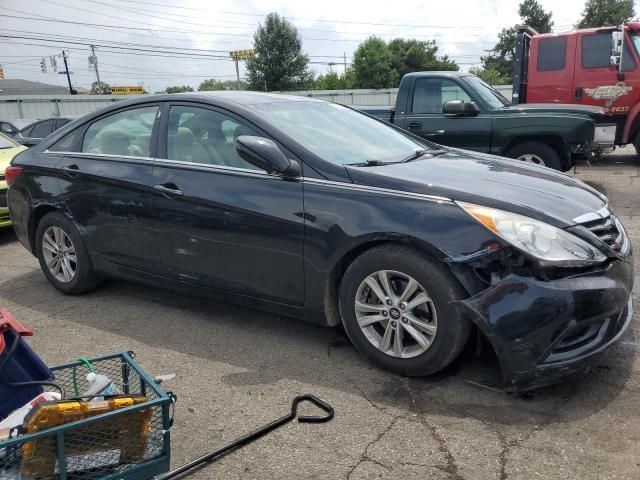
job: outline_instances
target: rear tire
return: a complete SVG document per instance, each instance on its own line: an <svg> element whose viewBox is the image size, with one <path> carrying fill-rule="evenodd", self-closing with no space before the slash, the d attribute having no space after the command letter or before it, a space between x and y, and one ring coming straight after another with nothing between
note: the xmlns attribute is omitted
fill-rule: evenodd
<svg viewBox="0 0 640 480"><path fill-rule="evenodd" d="M37 255L42 271L49 282L56 288L66 294L80 294L93 289L100 283L100 279L94 275L89 256L84 245L82 238L71 220L59 212L50 212L41 219L37 227L35 241Z"/></svg>
<svg viewBox="0 0 640 480"><path fill-rule="evenodd" d="M435 373L446 367L460 354L467 342L471 331L471 324L455 307L452 302L466 298L466 294L447 268L417 250L406 246L387 244L370 249L354 260L344 273L339 292L339 303L342 322L351 341L359 352L381 367L396 373L409 376L423 376ZM392 293L382 300L376 293L383 294ZM413 287L412 293L403 296ZM430 301L419 301L427 297ZM385 317L378 320L374 316Z"/></svg>
<svg viewBox="0 0 640 480"><path fill-rule="evenodd" d="M550 146L541 142L533 141L528 141L515 145L506 152L506 156L512 158L524 161L528 163L532 163L548 167L562 172L562 163L560 157L556 151Z"/></svg>

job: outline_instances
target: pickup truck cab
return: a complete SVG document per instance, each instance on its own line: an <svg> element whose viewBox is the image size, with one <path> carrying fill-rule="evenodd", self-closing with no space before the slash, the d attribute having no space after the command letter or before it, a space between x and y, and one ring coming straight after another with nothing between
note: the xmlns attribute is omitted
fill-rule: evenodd
<svg viewBox="0 0 640 480"><path fill-rule="evenodd" d="M545 104L514 105L497 91L472 74L457 72L415 72L404 76L400 85L395 107L355 107L435 143L486 153L510 157L564 171L569 170L578 158L590 156L596 123L605 121L604 109L598 107L573 105Z"/></svg>

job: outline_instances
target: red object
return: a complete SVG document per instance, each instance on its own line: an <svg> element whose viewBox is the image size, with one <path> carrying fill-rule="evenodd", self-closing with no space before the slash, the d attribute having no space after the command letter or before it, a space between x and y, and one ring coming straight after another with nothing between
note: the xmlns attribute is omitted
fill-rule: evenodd
<svg viewBox="0 0 640 480"><path fill-rule="evenodd" d="M23 170L24 169L20 167L10 166L5 169L5 178L7 185L11 185L16 178L22 174Z"/></svg>
<svg viewBox="0 0 640 480"><path fill-rule="evenodd" d="M32 336L33 332L19 322L15 318L11 313L6 310L0 309L0 354L4 351L5 345L4 332L8 330L13 330L17 334L21 336Z"/></svg>
<svg viewBox="0 0 640 480"><path fill-rule="evenodd" d="M623 57L628 59L621 72L618 66L609 64L610 55L604 51L610 46L612 32L620 31L620 27L594 28L562 33L554 33L535 35L531 38L528 56L526 103L556 103L599 106L605 109L605 111L618 126L615 144L633 143L640 130L640 38L633 38L640 35L640 22L627 22L623 27ZM566 50L563 67L544 65L546 55L547 63L552 56L551 51L565 50L560 39L566 39Z"/></svg>

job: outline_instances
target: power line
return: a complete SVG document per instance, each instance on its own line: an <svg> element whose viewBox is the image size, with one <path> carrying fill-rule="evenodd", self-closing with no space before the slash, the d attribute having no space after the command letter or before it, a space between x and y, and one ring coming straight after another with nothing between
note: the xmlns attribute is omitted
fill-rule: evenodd
<svg viewBox="0 0 640 480"><path fill-rule="evenodd" d="M428 25L401 24L358 21L350 21L334 19L311 18L299 17L294 17L286 15L281 15L288 19L306 21L360 25L387 26L415 28L431 28L454 29L477 29L479 25L470 25L466 26L460 25L456 26ZM211 12L211 10L201 8L177 6L137 0L135 4L149 5L180 9ZM262 14L221 10L217 10L218 13L265 18L268 14ZM129 3L125 0L111 0L120 3ZM94 0L88 0L97 3L101 3Z"/></svg>

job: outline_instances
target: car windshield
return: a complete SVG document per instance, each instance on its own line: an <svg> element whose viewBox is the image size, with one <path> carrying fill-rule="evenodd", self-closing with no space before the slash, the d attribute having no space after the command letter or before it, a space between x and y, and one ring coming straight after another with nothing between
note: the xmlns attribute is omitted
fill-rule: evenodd
<svg viewBox="0 0 640 480"><path fill-rule="evenodd" d="M287 101L252 105L253 108L263 114L269 122L320 157L333 163L340 165L399 161L425 148L435 148L429 143L420 141L361 113L337 104L323 102Z"/></svg>
<svg viewBox="0 0 640 480"><path fill-rule="evenodd" d="M13 148L19 145L7 137L1 134L0 135L0 149L6 149Z"/></svg>
<svg viewBox="0 0 640 480"><path fill-rule="evenodd" d="M466 79L482 99L493 108L496 109L512 105L512 103L496 90L477 77L473 76L468 76Z"/></svg>

